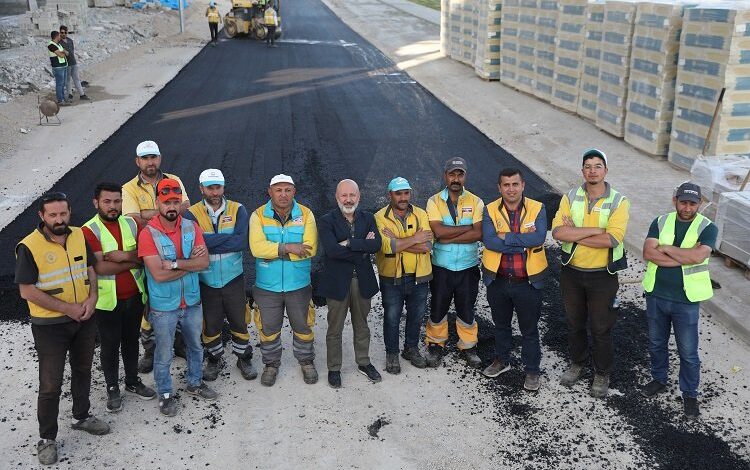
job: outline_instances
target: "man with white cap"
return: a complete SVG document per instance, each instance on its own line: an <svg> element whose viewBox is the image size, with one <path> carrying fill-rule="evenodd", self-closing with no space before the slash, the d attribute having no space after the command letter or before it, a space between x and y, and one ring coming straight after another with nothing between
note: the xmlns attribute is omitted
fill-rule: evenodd
<svg viewBox="0 0 750 470"><path fill-rule="evenodd" d="M253 297L258 307L255 318L259 333L262 358L265 366L261 378L262 385L271 386L275 383L280 365L282 350L280 334L285 310L293 333L293 354L300 364L305 384L317 383L318 377L314 364L313 330L315 312L311 305L312 292L311 281L311 259L317 252L318 237L315 219L312 211L295 200L296 186L290 175L278 174L271 179L268 192L270 200L250 214L249 240L250 250L255 259L256 280L253 290Z"/></svg>
<svg viewBox="0 0 750 470"><path fill-rule="evenodd" d="M384 339L386 350L386 372L398 375L401 371L399 360L399 326L402 313L405 305L407 310L403 357L417 368L425 368L427 363L418 346L421 326L427 307L428 284L432 277L432 265L430 259L430 254L432 247L432 235L427 214L424 210L411 204L411 186L405 178L397 177L390 181L388 188L390 203L375 214L376 222L382 237L382 245L376 256L384 314Z"/></svg>
<svg viewBox="0 0 750 470"><path fill-rule="evenodd" d="M711 251L715 246L718 233L718 227L698 212L701 204L701 187L686 181L677 188L673 201L676 211L660 216L652 222L643 248L643 257L648 263L643 283L646 294L646 313L649 333L652 381L645 385L641 392L644 397L651 397L668 389L669 353L668 346L670 333L673 328L680 360L679 386L683 396L684 413L689 418L699 417L699 407L697 399L700 374L700 361L698 351L699 336L698 331L700 302L712 298L713 292L708 267Z"/></svg>
<svg viewBox="0 0 750 470"><path fill-rule="evenodd" d="M151 219L159 214L156 205L156 187L161 180L167 178L177 181L181 188L182 203L180 213L184 212L190 205L188 197L183 184L179 178L172 174L164 173L160 170L161 154L158 146L154 141L148 140L137 145L135 162L140 171L134 178L123 185L122 190L122 213L134 219L140 227L145 226ZM138 368L139 373L150 373L153 368L153 358L155 345L153 331L144 315L141 326L141 342L144 348L144 354L139 361ZM184 342L178 330L175 340L175 354L181 357L186 357Z"/></svg>
<svg viewBox="0 0 750 470"><path fill-rule="evenodd" d="M219 11L216 5L214 0L211 0L205 14L206 18L207 16L210 32L212 45L215 46L217 42L218 38L218 26L221 21L221 16Z"/></svg>
<svg viewBox="0 0 750 470"><path fill-rule="evenodd" d="M237 356L237 366L246 381L257 378L257 372L252 365L252 348L249 344L248 323L248 308L243 271L243 252L248 250L248 226L249 216L243 204L224 198L225 178L219 169L207 169L199 175L199 186L203 199L189 208L183 217L196 221L203 231L209 254L209 269L199 274L204 319L202 337L207 359L203 372L203 380L214 381L223 365L224 346L222 340L222 331L225 320L229 323L233 353Z"/></svg>
<svg viewBox="0 0 750 470"><path fill-rule="evenodd" d="M562 243L560 286L566 313L571 364L561 377L561 383L569 388L582 377L589 355L589 330L591 334L591 353L595 373L590 392L594 398L605 398L609 388L609 379L614 357L612 331L618 315L613 305L619 286L617 272L627 266L623 244L629 216L629 201L605 181L608 161L605 153L597 149L590 149L583 152L582 163L583 184L568 191L561 199L559 209L552 223L552 236Z"/></svg>

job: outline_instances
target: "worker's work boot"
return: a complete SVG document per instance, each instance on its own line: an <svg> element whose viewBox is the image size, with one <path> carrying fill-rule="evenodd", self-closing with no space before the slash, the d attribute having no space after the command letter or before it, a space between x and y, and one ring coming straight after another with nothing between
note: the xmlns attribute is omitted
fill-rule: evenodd
<svg viewBox="0 0 750 470"><path fill-rule="evenodd" d="M315 384L318 380L318 374L316 369L312 361L306 361L304 362L300 362L301 370L303 375L303 379L306 384Z"/></svg>
<svg viewBox="0 0 750 470"><path fill-rule="evenodd" d="M430 367L437 367L441 365L443 357L444 349L441 345L435 344L430 344L428 347L428 351L426 356L427 366Z"/></svg>
<svg viewBox="0 0 750 470"><path fill-rule="evenodd" d="M275 384L279 368L278 365L266 364L261 375L261 384L265 386L272 386Z"/></svg>
<svg viewBox="0 0 750 470"><path fill-rule="evenodd" d="M54 439L41 439L37 444L37 454L40 464L45 465L51 465L57 462L58 458L57 448L56 443Z"/></svg>
<svg viewBox="0 0 750 470"><path fill-rule="evenodd" d="M400 364L399 357L398 353L386 353L386 372L395 375L400 374L401 370Z"/></svg>
<svg viewBox="0 0 750 470"><path fill-rule="evenodd" d="M477 355L476 348L469 348L471 349L462 350L462 355L469 366L475 368L479 368L482 366L482 362L481 358Z"/></svg>
<svg viewBox="0 0 750 470"><path fill-rule="evenodd" d="M584 371L583 366L575 363L571 363L567 370L563 374L560 380L562 385L568 387L572 387L582 376Z"/></svg>
<svg viewBox="0 0 750 470"><path fill-rule="evenodd" d="M244 355L242 356L238 356L237 363L236 364L245 380L253 380L257 377L258 373L252 364L251 360L253 355Z"/></svg>
<svg viewBox="0 0 750 470"><path fill-rule="evenodd" d="M150 343L144 346L144 352L143 356L139 359L138 366L138 372L142 374L150 373L153 369L153 365L155 346L155 341L151 341Z"/></svg>
<svg viewBox="0 0 750 470"><path fill-rule="evenodd" d="M600 374L595 374L594 380L593 380L590 391L590 395L595 398L604 398L607 396L609 387L609 376Z"/></svg>
<svg viewBox="0 0 750 470"><path fill-rule="evenodd" d="M403 350L402 355L403 358L411 362L412 365L417 368L424 368L427 366L427 362L420 352L418 347L411 347Z"/></svg>
<svg viewBox="0 0 750 470"><path fill-rule="evenodd" d="M203 369L203 380L209 381L213 381L217 379L218 375L224 364L222 358L214 358L209 356Z"/></svg>

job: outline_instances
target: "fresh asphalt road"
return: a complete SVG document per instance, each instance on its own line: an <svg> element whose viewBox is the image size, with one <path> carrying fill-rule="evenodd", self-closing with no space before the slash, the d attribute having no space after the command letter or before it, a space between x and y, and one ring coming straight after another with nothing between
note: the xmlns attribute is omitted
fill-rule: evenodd
<svg viewBox="0 0 750 470"><path fill-rule="evenodd" d="M135 176L135 147L141 140L156 140L163 154L162 169L182 177L192 201L199 200L198 173L207 168L220 168L227 179L227 196L245 204L250 211L265 202L269 179L277 173L287 173L297 181L298 200L320 215L336 205L333 196L337 182L346 177L359 181L362 191L362 207L374 210L386 204L386 184L395 176L407 177L415 189L415 202L423 207L428 197L442 188L442 167L447 158L461 154L469 161L467 188L489 201L497 197L496 181L499 170L506 166L524 166L404 74L399 72L385 55L352 31L319 1L288 0L282 4L284 35L279 48L267 48L264 43L245 39L225 39L216 47L206 47L164 89L88 157L53 186L67 193L72 201L74 226L82 223L92 215L92 192L97 182L108 181L123 183ZM35 207L30 207L0 233L0 287L11 288L14 256L12 247L39 222ZM538 177L526 169L527 195L547 201L550 218L560 197ZM1 318L15 317L15 302L2 302Z"/></svg>

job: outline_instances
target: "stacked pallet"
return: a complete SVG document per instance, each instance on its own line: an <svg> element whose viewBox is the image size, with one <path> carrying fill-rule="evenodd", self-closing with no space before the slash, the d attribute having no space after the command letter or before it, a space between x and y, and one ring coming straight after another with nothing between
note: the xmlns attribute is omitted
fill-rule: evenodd
<svg viewBox="0 0 750 470"><path fill-rule="evenodd" d="M589 0L587 10L587 16L583 56L583 67L580 81L579 96L577 111L578 115L594 121L596 117L599 76L599 69L601 58L601 46L604 28L604 2L597 0Z"/></svg>
<svg viewBox="0 0 750 470"><path fill-rule="evenodd" d="M697 156L702 153L707 139L706 154L713 155L750 153L750 58L750 6L747 2L728 1L698 6L685 10L678 68L674 115L668 161L679 167L690 168ZM726 89L721 104L717 109L722 89ZM714 122L709 139L709 129L713 120ZM712 119L716 110L716 120Z"/></svg>
<svg viewBox="0 0 750 470"><path fill-rule="evenodd" d="M502 9L501 32L501 82L506 85L514 88L517 80L518 68L519 29L520 13L520 0L504 0Z"/></svg>
<svg viewBox="0 0 750 470"><path fill-rule="evenodd" d="M673 112L675 88L683 7L668 0L646 2L639 5L635 22L630 67L629 89L626 108L627 112L625 122L625 140L635 147L653 156L665 158L668 152Z"/></svg>
<svg viewBox="0 0 750 470"><path fill-rule="evenodd" d="M449 51L448 55L452 60L460 61L463 56L462 50L463 38L462 32L463 12L463 8L464 0L449 0L449 23L450 27L449 38Z"/></svg>
<svg viewBox="0 0 750 470"><path fill-rule="evenodd" d="M518 68L515 87L520 90L527 93L532 94L535 88L535 74L534 65L535 61L536 31L536 19L539 0L521 0L520 5L518 41Z"/></svg>
<svg viewBox="0 0 750 470"><path fill-rule="evenodd" d="M478 24L479 4L479 0L464 0L463 6L462 25L462 55L461 62L473 67L476 55L477 37Z"/></svg>
<svg viewBox="0 0 750 470"><path fill-rule="evenodd" d="M583 68L583 52L584 48L587 0L558 0L558 24L555 41L556 45L551 104L574 113L577 109L581 75Z"/></svg>
<svg viewBox="0 0 750 470"><path fill-rule="evenodd" d="M499 80L501 71L501 35L502 13L502 0L479 0L477 43L475 63L475 71L481 78L489 80Z"/></svg>
<svg viewBox="0 0 750 470"><path fill-rule="evenodd" d="M601 45L601 57L597 99L596 126L617 137L623 137L630 66L630 61L634 23L637 11L637 0L608 0L605 4L604 32Z"/></svg>
<svg viewBox="0 0 750 470"><path fill-rule="evenodd" d="M442 55L450 57L450 48L451 26L450 15L451 17L450 8L450 0L441 0L440 42L440 51Z"/></svg>
<svg viewBox="0 0 750 470"><path fill-rule="evenodd" d="M533 92L535 96L546 101L551 101L554 78L555 54L555 41L557 30L558 8L558 4L557 0L539 0L538 5L536 23L536 42L534 70L535 71L534 88Z"/></svg>

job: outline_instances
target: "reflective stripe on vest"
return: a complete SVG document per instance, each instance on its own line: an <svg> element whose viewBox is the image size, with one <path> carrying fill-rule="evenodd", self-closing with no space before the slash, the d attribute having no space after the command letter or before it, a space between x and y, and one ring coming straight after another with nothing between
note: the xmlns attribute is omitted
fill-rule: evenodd
<svg viewBox="0 0 750 470"><path fill-rule="evenodd" d="M209 254L209 268L199 273L200 282L212 288L219 288L223 287L243 273L243 253L239 251L230 253L216 254ZM241 204L234 201L226 200L225 211L219 216L217 232L208 213L204 201L199 202L190 207L189 211L193 214L202 230L207 234L221 233L228 234L233 234L237 220L237 214Z"/></svg>
<svg viewBox="0 0 750 470"><path fill-rule="evenodd" d="M548 264L543 243L539 247L525 248L525 267L530 282L537 282L542 280L548 275ZM512 232L507 211L501 198L487 205L487 212L497 232ZM534 223L543 206L541 202L524 197L520 216L520 233L530 233L530 229L525 222L527 219L530 224ZM494 279L501 264L502 254L485 248L482 257L482 266L484 275Z"/></svg>
<svg viewBox="0 0 750 470"><path fill-rule="evenodd" d="M567 195L570 206L571 217L576 227L582 227L586 211L587 211L588 197L586 192L582 186L570 190ZM599 213L598 228L606 229L611 215L619 206L625 198L619 192L609 187L610 194L601 204ZM561 263L565 265L569 264L572 259L578 244L573 242L563 242L561 247L562 251L561 256ZM624 254L624 243L619 243L616 247L612 248L611 260L606 269L611 273L616 272L610 269L611 265L623 258Z"/></svg>
<svg viewBox="0 0 750 470"><path fill-rule="evenodd" d="M274 292L287 292L297 290L307 286L311 283L311 259L307 258L293 261L289 259L255 259L256 284L259 288ZM286 224L282 226L280 222L275 218L270 200L266 205L259 207L255 212L262 226L264 234L267 240L276 243L303 243L307 218L312 215L308 209L294 201L293 206Z"/></svg>
<svg viewBox="0 0 750 470"><path fill-rule="evenodd" d="M178 309L183 298L188 306L197 305L200 301L200 291L198 277L198 273L190 272L178 279L170 281L158 282L154 280L149 270L146 268L146 274L150 305L152 310L163 311L170 311ZM147 225L146 229L150 230L157 252L162 260L176 260L176 248L169 237L151 225ZM183 256L192 252L195 239L195 229L192 221L182 218L181 223L181 245Z"/></svg>
<svg viewBox="0 0 750 470"><path fill-rule="evenodd" d="M66 240L65 248L57 242L49 241L38 229L24 238L19 244L23 244L30 250L38 270L38 279L35 286L47 294L64 302L71 303L80 303L87 299L89 294L88 264L85 240L81 229L77 227L70 227L71 231ZM43 324L51 320L59 322L58 318L66 316L62 313L47 309L28 301L32 324Z"/></svg>
<svg viewBox="0 0 750 470"><path fill-rule="evenodd" d="M701 264L681 265L684 289L686 296L690 302L699 302L711 298L713 294L709 271L709 256ZM675 228L677 216L675 211L658 218L657 222L659 233L659 245L673 245L675 237ZM679 248L689 249L695 246L703 230L710 225L711 221L700 214L696 214L696 216L690 225ZM649 260L642 284L645 291L651 293L654 288L658 266Z"/></svg>
<svg viewBox="0 0 750 470"><path fill-rule="evenodd" d="M67 65L67 60L64 56L60 57L56 54L48 49L48 54L50 58L55 58L57 59L60 66ZM58 51L63 52L64 52L64 48L61 45L50 40L47 46L52 45L58 48Z"/></svg>
<svg viewBox="0 0 750 470"><path fill-rule="evenodd" d="M102 310L113 311L117 304L116 275L98 275L98 298L96 308ZM103 254L120 249L117 242L97 214L83 225L89 228L101 244ZM118 218L122 241L123 251L136 251L137 224L133 219L127 216L122 216ZM144 273L142 268L130 269L130 271L142 296L142 301L145 305L147 299L144 284Z"/></svg>
<svg viewBox="0 0 750 470"><path fill-rule="evenodd" d="M479 261L478 250L479 243L443 243L437 242L433 244L432 263L436 265L452 271L461 271L477 265ZM466 190L460 195L456 205L456 215L458 220L454 221L447 204L449 195L447 188L431 198L438 209L442 218L441 222L447 226L468 226L473 225L474 211L478 210L478 197Z"/></svg>

